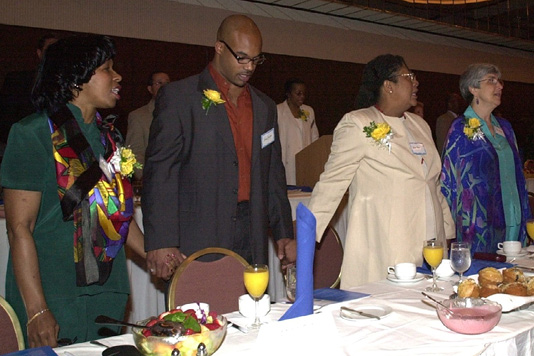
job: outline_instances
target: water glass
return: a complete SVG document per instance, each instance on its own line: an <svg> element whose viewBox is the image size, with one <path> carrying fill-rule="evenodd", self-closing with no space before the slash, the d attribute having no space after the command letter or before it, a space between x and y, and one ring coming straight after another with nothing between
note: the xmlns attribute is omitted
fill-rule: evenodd
<svg viewBox="0 0 534 356"><path fill-rule="evenodd" d="M470 244L466 242L453 242L451 245L451 250L450 254L451 266L453 270L459 274L459 279L458 284L462 281L463 277L463 273L468 270L471 265L471 255Z"/></svg>
<svg viewBox="0 0 534 356"><path fill-rule="evenodd" d="M286 272L286 292L287 298L290 302L294 302L295 301L296 293L296 265L292 265L287 267Z"/></svg>

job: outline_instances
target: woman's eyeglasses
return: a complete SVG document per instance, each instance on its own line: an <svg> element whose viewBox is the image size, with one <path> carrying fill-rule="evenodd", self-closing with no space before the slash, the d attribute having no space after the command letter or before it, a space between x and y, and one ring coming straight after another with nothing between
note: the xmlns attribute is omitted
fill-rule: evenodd
<svg viewBox="0 0 534 356"><path fill-rule="evenodd" d="M398 74L394 76L399 77L409 77L409 78L413 83L416 79L416 77L415 73L411 72L411 73Z"/></svg>
<svg viewBox="0 0 534 356"><path fill-rule="evenodd" d="M489 84L493 85L497 85L499 82L502 86L503 82L504 81L499 78L494 77L490 77L490 78L483 79L478 81L478 83L484 82L485 81Z"/></svg>

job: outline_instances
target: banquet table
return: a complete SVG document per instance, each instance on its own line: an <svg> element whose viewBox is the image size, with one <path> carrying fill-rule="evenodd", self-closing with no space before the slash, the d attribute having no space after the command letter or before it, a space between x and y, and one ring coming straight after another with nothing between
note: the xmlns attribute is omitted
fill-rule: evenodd
<svg viewBox="0 0 534 356"><path fill-rule="evenodd" d="M450 331L439 321L432 303L426 304L421 293L431 283L430 279L425 278L418 282L407 284L396 283L385 279L350 289L352 291L370 294L369 296L333 304L325 304L323 300L314 302L324 306L320 313L281 322L277 321L287 308L287 304L279 303L273 304L270 313L261 320L266 324L258 331L243 333L233 327L229 327L224 341L215 356L262 354L292 354L288 352L279 353L281 346L287 351L296 346L298 347L297 355L303 354L316 355L319 349L329 347L328 355L363 355L386 356L442 355L469 356L477 355L490 356L501 356L534 355L534 306L524 309L503 314L499 323L492 331L479 335L464 335ZM340 306L356 307L363 304L389 306L393 312L379 320L371 319L345 320L339 317ZM104 348L86 343L54 349L61 356L83 356L100 355ZM302 330L320 330L326 319L331 321L334 329L323 333L328 336L318 340L309 338ZM457 276L444 280L439 280L438 284L446 289L442 292L430 294L439 299L447 299ZM98 341L109 346L133 343L132 335L123 335ZM243 325L245 319L237 311L226 315L229 320ZM265 337L271 335L278 335L277 342L265 343ZM284 334L272 334L273 330L284 330ZM329 345L335 339L336 344Z"/></svg>

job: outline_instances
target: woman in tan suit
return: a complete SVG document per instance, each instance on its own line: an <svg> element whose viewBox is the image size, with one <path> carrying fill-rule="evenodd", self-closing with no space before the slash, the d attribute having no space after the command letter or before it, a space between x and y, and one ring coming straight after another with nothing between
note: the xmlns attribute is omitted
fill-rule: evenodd
<svg viewBox="0 0 534 356"><path fill-rule="evenodd" d="M402 262L413 262L420 266L423 261L422 253L423 241L436 238L443 241L454 237L453 221L446 202L440 191L439 179L441 164L428 124L418 116L407 112L417 101L418 82L401 57L388 54L379 56L368 63L364 69L358 100L360 109L346 114L336 127L330 155L324 171L314 189L309 207L317 219L317 241L321 238L348 187L350 209L342 271L341 287L343 289L386 278L387 267Z"/></svg>

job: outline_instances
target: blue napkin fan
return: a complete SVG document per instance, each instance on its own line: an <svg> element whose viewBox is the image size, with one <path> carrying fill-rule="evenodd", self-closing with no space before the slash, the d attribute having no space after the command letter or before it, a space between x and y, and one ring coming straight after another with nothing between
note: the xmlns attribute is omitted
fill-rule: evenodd
<svg viewBox="0 0 534 356"><path fill-rule="evenodd" d="M297 283L296 288L296 299L294 303L280 319L281 321L311 314L313 313L313 265L316 240L316 220L313 214L301 203L297 207L297 258L296 263L297 267L296 272Z"/></svg>

